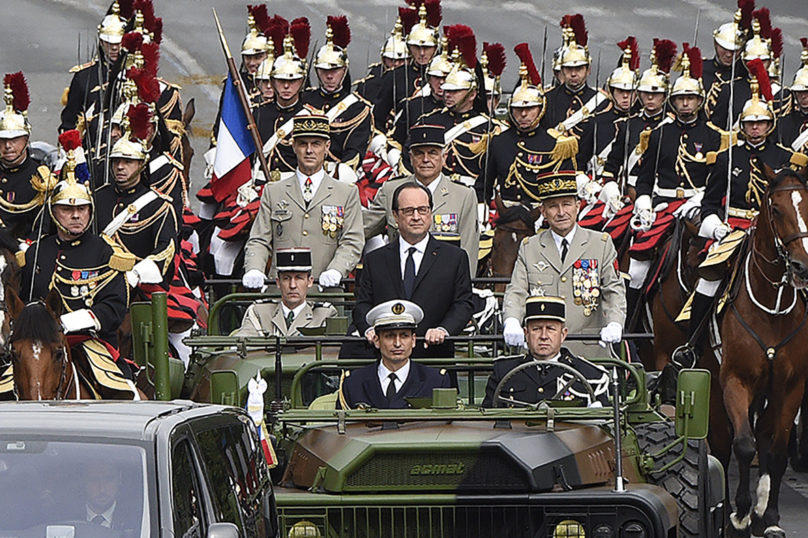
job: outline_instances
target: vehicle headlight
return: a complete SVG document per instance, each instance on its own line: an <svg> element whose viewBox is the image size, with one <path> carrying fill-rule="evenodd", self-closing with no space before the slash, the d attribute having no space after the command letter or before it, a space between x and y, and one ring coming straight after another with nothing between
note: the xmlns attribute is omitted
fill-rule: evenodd
<svg viewBox="0 0 808 538"><path fill-rule="evenodd" d="M648 533L644 525L640 523L635 521L636 522L631 522L625 525L621 531L621 538L648 538Z"/></svg>
<svg viewBox="0 0 808 538"><path fill-rule="evenodd" d="M288 534L288 538L321 538L321 533L316 525L308 521L303 520L296 523L291 527Z"/></svg>
<svg viewBox="0 0 808 538"><path fill-rule="evenodd" d="M557 524L553 532L553 538L586 538L586 536L583 524L580 523L574 520L565 520Z"/></svg>

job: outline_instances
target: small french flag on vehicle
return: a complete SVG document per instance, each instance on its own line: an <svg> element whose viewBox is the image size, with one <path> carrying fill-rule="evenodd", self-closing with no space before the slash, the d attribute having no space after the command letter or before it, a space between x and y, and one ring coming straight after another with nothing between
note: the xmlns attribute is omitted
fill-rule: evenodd
<svg viewBox="0 0 808 538"><path fill-rule="evenodd" d="M249 380L248 385L249 396L247 400L246 409L256 426L259 439L269 468L273 468L277 466L278 460L271 442L269 441L269 437L264 418L264 400L263 395L267 389L267 384L265 380L261 378L259 372L256 377Z"/></svg>

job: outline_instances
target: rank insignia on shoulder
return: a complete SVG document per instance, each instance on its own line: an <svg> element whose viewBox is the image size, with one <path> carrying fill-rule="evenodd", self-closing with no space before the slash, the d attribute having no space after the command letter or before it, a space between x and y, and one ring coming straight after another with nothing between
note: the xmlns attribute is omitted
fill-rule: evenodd
<svg viewBox="0 0 808 538"><path fill-rule="evenodd" d="M523 244L527 244L529 239L529 237L525 237L522 241Z"/></svg>
<svg viewBox="0 0 808 538"><path fill-rule="evenodd" d="M25 255L25 251L21 250L20 250L15 253L15 257L18 265L21 269L25 266L26 262Z"/></svg>
<svg viewBox="0 0 808 538"><path fill-rule="evenodd" d="M610 236L609 235L608 233L604 232L601 237L602 241L606 242Z"/></svg>

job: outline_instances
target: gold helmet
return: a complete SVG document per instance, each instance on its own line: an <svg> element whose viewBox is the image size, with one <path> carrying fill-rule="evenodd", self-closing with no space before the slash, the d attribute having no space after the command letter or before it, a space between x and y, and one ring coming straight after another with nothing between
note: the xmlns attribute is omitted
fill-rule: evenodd
<svg viewBox="0 0 808 538"><path fill-rule="evenodd" d="M259 66L253 76L257 80L262 80L269 81L271 77L271 73L273 68L274 57L272 55L268 55L268 56Z"/></svg>
<svg viewBox="0 0 808 538"><path fill-rule="evenodd" d="M396 21L394 28L390 35L386 40L380 52L382 58L397 60L406 59L410 54L403 36L403 28L400 16Z"/></svg>
<svg viewBox="0 0 808 538"><path fill-rule="evenodd" d="M330 70L349 66L349 59L347 53L347 47L351 39L351 33L346 16L328 16L326 26L326 42L324 46L320 48L315 58L314 67L318 69Z"/></svg>
<svg viewBox="0 0 808 538"><path fill-rule="evenodd" d="M781 60L783 49L783 39L782 30L779 28L774 28L771 33L770 42L773 60L770 64L769 69L770 78L780 80L781 78Z"/></svg>
<svg viewBox="0 0 808 538"><path fill-rule="evenodd" d="M116 142L110 154L111 159L119 158L145 161L149 160L150 143L154 133L154 129L152 121L153 114L151 106L145 103L141 103L129 107L123 120L123 136Z"/></svg>
<svg viewBox="0 0 808 538"><path fill-rule="evenodd" d="M771 39L771 35L772 29L769 11L767 8L762 8L753 12L754 18L752 25L752 36L746 43L744 47L743 56L744 62L748 62L754 59L768 60L772 60Z"/></svg>
<svg viewBox="0 0 808 538"><path fill-rule="evenodd" d="M681 76L677 78L672 87L670 93L670 98L685 95L694 95L704 98L705 94L701 78L703 71L703 61L701 51L696 47L690 47L688 43L684 43L682 54L673 69L681 72Z"/></svg>
<svg viewBox="0 0 808 538"><path fill-rule="evenodd" d="M477 61L476 52L476 38L471 28L460 24L446 27L446 33L452 53L452 67L441 87L444 91L461 90L474 90L478 88L478 83L475 71Z"/></svg>
<svg viewBox="0 0 808 538"><path fill-rule="evenodd" d="M537 70L527 43L517 44L514 50L521 62L519 70L520 81L520 85L512 94L508 102L509 112L512 116L512 109L517 108L522 108L539 107L541 109L533 127L535 128L545 113L545 99L542 91L540 74Z"/></svg>
<svg viewBox="0 0 808 538"><path fill-rule="evenodd" d="M669 86L669 74L672 63L676 53L677 46L673 41L654 38L653 45L650 56L651 62L650 68L643 72L637 87L638 91L650 93L667 93Z"/></svg>
<svg viewBox="0 0 808 538"><path fill-rule="evenodd" d="M749 25L755 5L755 0L738 0L738 10L735 12L733 21L722 25L717 29L713 31L713 37L716 44L725 49L731 51L738 51L742 49L746 40L746 29Z"/></svg>
<svg viewBox="0 0 808 538"><path fill-rule="evenodd" d="M437 47L439 43L439 29L442 19L440 0L410 0L410 4L418 7L418 22L412 28L407 36L407 45L426 47Z"/></svg>
<svg viewBox="0 0 808 538"><path fill-rule="evenodd" d="M441 39L441 53L432 59L429 64L426 71L428 75L442 78L446 78L453 67L453 63L449 57L449 50L448 41L445 35Z"/></svg>
<svg viewBox="0 0 808 538"><path fill-rule="evenodd" d="M5 109L0 116L0 139L11 139L23 136L31 136L32 128L27 116L27 112L30 102L28 87L24 76L22 72L4 75L4 91Z"/></svg>
<svg viewBox="0 0 808 538"><path fill-rule="evenodd" d="M270 76L277 79L288 80L304 79L308 72L308 66L305 59L308 53L311 34L310 24L307 18L302 17L292 21L289 32L283 40L283 53L275 59Z"/></svg>
<svg viewBox="0 0 808 538"><path fill-rule="evenodd" d="M266 37L261 33L259 29L264 27L268 19L267 6L260 3L260 5L252 5L248 6L247 33L241 45L241 55L255 55L269 52L269 45Z"/></svg>
<svg viewBox="0 0 808 538"><path fill-rule="evenodd" d="M484 77L484 81L485 91L487 95L501 96L502 92L501 83L501 76L506 65L506 59L504 47L498 43L491 44L484 42L483 47L483 51L480 62Z"/></svg>
<svg viewBox="0 0 808 538"><path fill-rule="evenodd" d="M561 20L562 31L565 35L565 45L561 50L558 60L559 67L574 67L587 66L591 64L591 58L588 49L588 35L583 16L579 14L573 15L565 15Z"/></svg>
<svg viewBox="0 0 808 538"><path fill-rule="evenodd" d="M739 123L754 121L771 121L771 127L767 134L770 134L774 129L776 118L773 107L773 95L770 80L766 69L761 59L754 59L747 64L747 68L752 76L751 85L751 97L744 105L739 117Z"/></svg>
<svg viewBox="0 0 808 538"><path fill-rule="evenodd" d="M634 36L630 36L625 40L617 43L618 47L623 51L621 58L620 65L612 72L607 81L607 87L630 91L637 89L638 73L640 60L638 43Z"/></svg>
<svg viewBox="0 0 808 538"><path fill-rule="evenodd" d="M82 155L81 136L77 130L69 130L59 134L59 144L67 154L67 159L62 168L61 175L62 179L54 186L50 185L53 190L53 195L50 199L51 205L67 205L71 206L92 205L92 198L85 182L89 177L78 178L77 161L77 155ZM83 172L88 172L85 167Z"/></svg>
<svg viewBox="0 0 808 538"><path fill-rule="evenodd" d="M109 12L97 27L99 40L109 43L114 44L120 43L124 35L127 22L120 14L120 7L117 1L113 3Z"/></svg>
<svg viewBox="0 0 808 538"><path fill-rule="evenodd" d="M793 82L790 90L803 92L808 91L808 38L802 37L801 41L803 48L801 55L801 66L795 74Z"/></svg>

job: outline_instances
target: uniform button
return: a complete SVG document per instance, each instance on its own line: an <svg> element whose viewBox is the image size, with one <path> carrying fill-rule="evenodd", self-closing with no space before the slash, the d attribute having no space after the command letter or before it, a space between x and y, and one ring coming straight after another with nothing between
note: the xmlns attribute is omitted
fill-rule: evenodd
<svg viewBox="0 0 808 538"><path fill-rule="evenodd" d="M520 151L517 155L518 157L522 157L523 155L522 151L521 153Z"/></svg>
<svg viewBox="0 0 808 538"><path fill-rule="evenodd" d="M305 229L302 233L303 236L307 236L308 234L308 233Z"/></svg>
<svg viewBox="0 0 808 538"><path fill-rule="evenodd" d="M561 295L561 298L565 300L566 299L565 295Z"/></svg>
<svg viewBox="0 0 808 538"><path fill-rule="evenodd" d="M688 136L685 132L685 134L683 134L683 138L686 139L688 138Z"/></svg>
<svg viewBox="0 0 808 538"><path fill-rule="evenodd" d="M561 280L562 283L567 281L567 277L562 275Z"/></svg>
<svg viewBox="0 0 808 538"><path fill-rule="evenodd" d="M3 178L2 181L2 183L7 183L8 179L7 181L7 178Z"/></svg>
<svg viewBox="0 0 808 538"><path fill-rule="evenodd" d="M539 387L538 390L538 392L543 393L544 391L543 387Z"/></svg>
<svg viewBox="0 0 808 538"><path fill-rule="evenodd" d="M304 213L304 218L306 219L310 218L310 216L307 212L305 215Z"/></svg>
<svg viewBox="0 0 808 538"><path fill-rule="evenodd" d="M67 258L63 255L59 257L63 260Z"/></svg>

